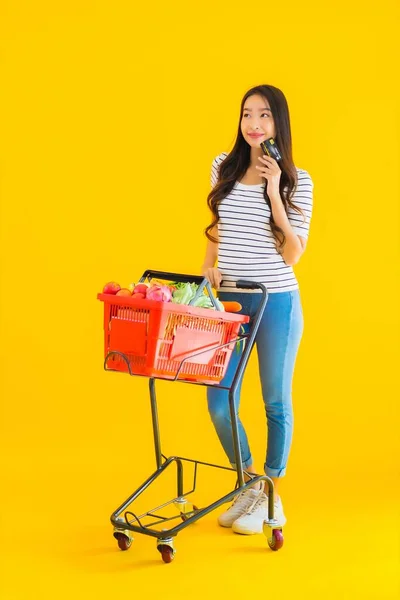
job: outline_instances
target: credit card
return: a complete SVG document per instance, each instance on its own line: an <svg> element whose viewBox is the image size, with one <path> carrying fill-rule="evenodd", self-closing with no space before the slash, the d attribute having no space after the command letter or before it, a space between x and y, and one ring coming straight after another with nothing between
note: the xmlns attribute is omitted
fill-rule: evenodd
<svg viewBox="0 0 400 600"><path fill-rule="evenodd" d="M282 159L282 157L279 150L274 138L270 138L262 142L261 143L260 145L264 153L273 158L278 162Z"/></svg>

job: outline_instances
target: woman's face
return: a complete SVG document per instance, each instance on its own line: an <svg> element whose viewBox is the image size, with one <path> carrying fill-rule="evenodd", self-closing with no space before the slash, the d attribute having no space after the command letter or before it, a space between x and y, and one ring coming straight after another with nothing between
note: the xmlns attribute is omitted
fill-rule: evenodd
<svg viewBox="0 0 400 600"><path fill-rule="evenodd" d="M261 96L256 94L249 97L245 102L241 122L241 130L245 140L251 147L260 148L260 143L264 140L271 137L275 138L276 133L275 126L271 110L268 101Z"/></svg>

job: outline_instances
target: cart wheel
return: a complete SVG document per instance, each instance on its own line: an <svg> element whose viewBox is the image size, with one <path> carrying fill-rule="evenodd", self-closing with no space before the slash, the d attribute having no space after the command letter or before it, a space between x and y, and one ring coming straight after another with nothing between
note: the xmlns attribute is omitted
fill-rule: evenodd
<svg viewBox="0 0 400 600"><path fill-rule="evenodd" d="M123 551L125 551L129 549L132 543L132 539L131 539L126 535L122 533L116 531L114 535L117 540L118 544L118 547Z"/></svg>
<svg viewBox="0 0 400 600"><path fill-rule="evenodd" d="M284 541L283 532L279 529L274 529L272 532L272 536L268 538L268 544L271 550L276 551L282 548Z"/></svg>
<svg viewBox="0 0 400 600"><path fill-rule="evenodd" d="M192 505L192 509L191 513L192 513L189 517L187 514L183 513L180 514L182 521L187 521L190 517L191 516L195 513L199 511L199 509L196 505Z"/></svg>
<svg viewBox="0 0 400 600"><path fill-rule="evenodd" d="M161 554L162 560L166 563L171 563L174 558L175 554L175 550L169 546L167 545L163 545L159 550Z"/></svg>

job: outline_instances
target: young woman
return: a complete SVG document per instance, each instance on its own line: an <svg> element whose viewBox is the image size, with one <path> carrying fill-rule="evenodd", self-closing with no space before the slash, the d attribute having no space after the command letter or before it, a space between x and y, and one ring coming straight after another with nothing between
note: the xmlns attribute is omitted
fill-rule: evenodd
<svg viewBox="0 0 400 600"><path fill-rule="evenodd" d="M233 150L219 155L213 160L211 172L212 189L208 197L208 204L212 213L212 222L205 230L208 241L202 273L217 291L219 298L224 301L237 300L242 306L242 313L254 317L261 298L261 292L236 289L235 282L239 279L253 280L266 285L269 296L256 339L262 393L266 412L268 439L264 471L273 480L275 493L274 513L281 527L286 523L281 498L278 494L278 482L285 475L293 431L292 384L295 362L303 330L303 317L299 286L293 270L305 250L309 231L312 209L313 182L308 172L295 166L292 157L291 129L287 101L282 91L270 85L260 85L249 90L242 100L237 138ZM239 494L230 508L219 517L219 524L241 534L261 533L264 519L268 517L268 500L263 486L253 486ZM216 387L207 388L208 406L212 421L230 463L235 468L229 408L228 391ZM244 470L256 474L247 437L242 424L239 419L240 446ZM278 162L263 153L259 143L273 137L283 158ZM234 352L222 385L231 385L240 356ZM241 381L235 403L239 411Z"/></svg>

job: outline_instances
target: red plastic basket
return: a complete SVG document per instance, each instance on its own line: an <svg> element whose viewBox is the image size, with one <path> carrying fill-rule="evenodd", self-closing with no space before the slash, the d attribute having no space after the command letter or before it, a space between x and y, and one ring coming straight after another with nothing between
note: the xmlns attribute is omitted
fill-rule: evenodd
<svg viewBox="0 0 400 600"><path fill-rule="evenodd" d="M237 338L241 325L249 322L249 316L179 304L136 299L108 294L98 294L97 298L104 303L104 353L105 359L110 352L119 352L127 358L132 374L169 379L175 379L179 370L178 379L182 379L211 384L220 382L224 376L235 344L216 349L220 345L229 343ZM123 356L112 354L107 359L107 368L123 372L129 372L127 363Z"/></svg>

